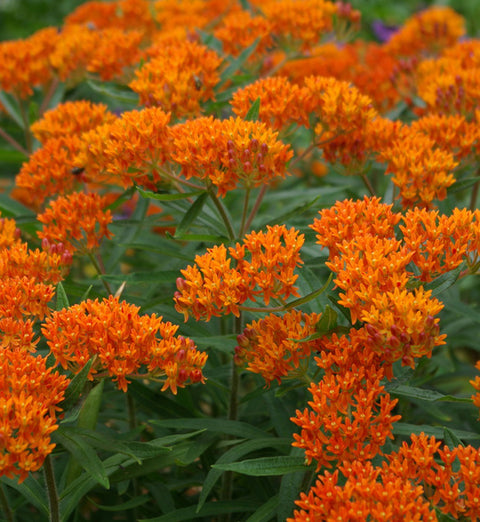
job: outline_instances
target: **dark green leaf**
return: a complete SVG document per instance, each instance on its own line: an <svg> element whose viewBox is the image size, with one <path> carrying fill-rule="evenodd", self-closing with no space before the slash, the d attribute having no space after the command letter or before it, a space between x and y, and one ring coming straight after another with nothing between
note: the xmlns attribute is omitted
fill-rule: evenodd
<svg viewBox="0 0 480 522"><path fill-rule="evenodd" d="M392 383L388 383L384 386L386 390L393 395L431 402L443 401L448 402L460 402L471 403L471 397L457 397L449 395L445 395L439 392L432 390L424 389L407 385Z"/></svg>
<svg viewBox="0 0 480 522"><path fill-rule="evenodd" d="M433 436L438 439L443 439L445 435L443 427L436 427L428 425L416 425L400 422L398 422L393 425L393 432L395 435L410 436L413 432L417 435L424 433L429 436ZM449 429L452 433L461 440L472 440L476 441L480 440L480 434L456 429Z"/></svg>
<svg viewBox="0 0 480 522"><path fill-rule="evenodd" d="M276 457L269 457L252 459L228 464L216 464L211 467L227 471L231 471L252 476L263 476L282 475L298 471L307 471L304 457L286 456L280 456Z"/></svg>
<svg viewBox="0 0 480 522"><path fill-rule="evenodd" d="M145 190L140 188L141 187L136 187L136 189L144 199L151 199L163 201L172 201L186 199L195 197L205 193L206 191L202 190L186 193L177 193L173 194L165 193L157 193L150 191Z"/></svg>
<svg viewBox="0 0 480 522"><path fill-rule="evenodd" d="M255 511L245 522L267 522L271 521L274 516L276 512L280 496L276 495L271 497L268 501Z"/></svg>
<svg viewBox="0 0 480 522"><path fill-rule="evenodd" d="M50 513L47 498L47 493L33 476L31 474L21 483L18 482L18 478L8 478L4 476L0 477L0 482L16 490L29 502L36 507L47 517Z"/></svg>
<svg viewBox="0 0 480 522"><path fill-rule="evenodd" d="M18 104L13 97L1 90L0 91L0 103L2 104L5 111L20 128L24 129L25 125L21 116L20 111Z"/></svg>
<svg viewBox="0 0 480 522"><path fill-rule="evenodd" d="M444 426L443 431L444 435L443 438L446 445L450 448L452 448L464 445L457 435L456 436L455 432L450 429Z"/></svg>
<svg viewBox="0 0 480 522"><path fill-rule="evenodd" d="M181 238L187 232L191 225L195 220L202 210L208 196L208 193L202 193L191 206L190 208L184 216L177 228L174 237L175 239Z"/></svg>
<svg viewBox="0 0 480 522"><path fill-rule="evenodd" d="M316 331L321 335L325 335L333 331L337 324L337 320L338 314L328 305L327 305L322 313L321 318L315 326Z"/></svg>
<svg viewBox="0 0 480 522"><path fill-rule="evenodd" d="M87 377L94 360L93 356L76 375L71 380L65 393L64 399L59 405L63 411L67 411L71 409L79 400L83 391L88 380Z"/></svg>
<svg viewBox="0 0 480 522"><path fill-rule="evenodd" d="M88 501L102 511L113 512L125 511L133 509L146 503L150 500L148 496L143 496L141 497L137 497L125 502L115 505L110 506L106 505L102 505L95 503L90 497Z"/></svg>
<svg viewBox="0 0 480 522"><path fill-rule="evenodd" d="M458 268L440 276L435 279L429 283L424 285L425 290L432 290L432 296L437 296L446 290L453 285L454 285L458 278L462 269L463 268L459 267Z"/></svg>
<svg viewBox="0 0 480 522"><path fill-rule="evenodd" d="M239 72L243 66L256 50L257 47L260 40L258 37L251 45L244 49L241 53L237 58L228 60L228 65L221 74L220 86L232 78L235 74Z"/></svg>
<svg viewBox="0 0 480 522"><path fill-rule="evenodd" d="M61 282L60 281L57 285L56 294L56 311L61 311L59 310L65 309L69 307L69 301L67 295Z"/></svg>
<svg viewBox="0 0 480 522"><path fill-rule="evenodd" d="M244 121L258 121L259 117L259 115L261 101L259 96L252 104L244 119L246 120Z"/></svg>

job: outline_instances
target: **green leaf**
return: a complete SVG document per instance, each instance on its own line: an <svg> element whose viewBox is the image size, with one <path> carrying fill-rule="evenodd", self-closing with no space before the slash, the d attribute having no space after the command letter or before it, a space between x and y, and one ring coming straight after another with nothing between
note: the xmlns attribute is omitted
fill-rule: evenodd
<svg viewBox="0 0 480 522"><path fill-rule="evenodd" d="M12 217L17 220L20 218L26 217L30 219L35 218L35 214L30 209L13 199L6 193L0 193L0 211L4 217Z"/></svg>
<svg viewBox="0 0 480 522"><path fill-rule="evenodd" d="M216 244L228 242L230 239L225 236L212 235L204 234L187 234L179 236L177 232L174 236L175 239L179 239L183 241L207 242L209 242Z"/></svg>
<svg viewBox="0 0 480 522"><path fill-rule="evenodd" d="M60 281L57 285L56 294L56 311L60 311L60 310L68 308L70 306L68 298L64 288L61 282Z"/></svg>
<svg viewBox="0 0 480 522"><path fill-rule="evenodd" d="M443 431L444 435L443 438L446 445L450 448L452 448L460 446L464 446L464 445L457 435L456 436L455 432L450 429L444 426Z"/></svg>
<svg viewBox="0 0 480 522"><path fill-rule="evenodd" d="M64 411L68 411L76 404L77 404L88 380L88 375L91 367L94 361L93 356L76 375L71 380L65 393L64 400L59 404L60 408Z"/></svg>
<svg viewBox="0 0 480 522"><path fill-rule="evenodd" d="M115 505L110 506L98 504L89 497L89 502L95 506L99 509L103 511L112 512L126 511L140 506L150 501L149 496L144 496L140 497L136 497L128 501Z"/></svg>
<svg viewBox="0 0 480 522"><path fill-rule="evenodd" d="M251 440L241 443L227 451L215 463L219 465L238 462L238 459L252 452L260 449L277 447L280 448L288 448L292 442L289 438L277 439L268 438L257 439ZM203 483L197 508L197 513L201 510L206 500L216 483L223 473L223 469L216 469L213 466L209 471Z"/></svg>
<svg viewBox="0 0 480 522"><path fill-rule="evenodd" d="M252 476L263 476L282 475L298 471L305 471L308 469L305 463L305 457L287 456L280 456L276 457L268 457L251 459L240 462L225 464L216 464L211 467L227 471L231 471Z"/></svg>
<svg viewBox="0 0 480 522"><path fill-rule="evenodd" d="M424 285L424 290L432 290L432 296L437 296L455 284L463 268L459 267L458 268L440 276L436 278L432 281Z"/></svg>
<svg viewBox="0 0 480 522"><path fill-rule="evenodd" d="M184 199L192 198L205 193L206 191L202 190L186 193L177 193L173 194L165 193L157 193L150 191L145 190L140 188L141 187L136 187L136 189L143 198L147 199L151 199L163 201L172 201Z"/></svg>
<svg viewBox="0 0 480 522"><path fill-rule="evenodd" d="M183 235L187 232L191 225L195 220L202 210L208 196L209 195L205 192L198 197L184 216L177 228L174 237L176 239L181 239Z"/></svg>
<svg viewBox="0 0 480 522"><path fill-rule="evenodd" d="M221 419L209 418L202 418L196 419L186 418L184 419L175 419L153 420L149 421L152 425L165 428L180 429L203 429L244 438L252 439L268 437L268 433L245 422ZM271 440L274 440L273 435Z"/></svg>
<svg viewBox="0 0 480 522"><path fill-rule="evenodd" d="M325 335L333 331L337 324L337 320L338 314L328 305L326 305L324 310L319 321L315 326L315 331L321 335Z"/></svg>
<svg viewBox="0 0 480 522"><path fill-rule="evenodd" d="M94 450L78 434L75 428L66 427L61 425L52 435L52 440L56 443L61 444L71 455L78 464L97 482L105 488L109 489L109 480L102 462Z"/></svg>
<svg viewBox="0 0 480 522"><path fill-rule="evenodd" d="M260 97L258 97L253 103L250 108L245 117L245 121L258 121L259 117L260 106L261 102Z"/></svg>
<svg viewBox="0 0 480 522"><path fill-rule="evenodd" d="M10 117L20 128L24 129L25 126L19 110L18 104L11 95L8 94L1 90L0 91L0 102L3 106L5 111Z"/></svg>
<svg viewBox="0 0 480 522"><path fill-rule="evenodd" d="M416 399L431 402L443 401L446 402L459 402L470 403L472 402L470 397L457 397L449 395L445 395L439 392L432 390L424 389L407 385L398 384L394 383L386 383L385 388L390 394L402 397L406 397L412 399Z"/></svg>
<svg viewBox="0 0 480 522"><path fill-rule="evenodd" d="M276 496L271 497L268 501L255 511L245 522L270 522L276 513L279 500L279 495L274 495Z"/></svg>
<svg viewBox="0 0 480 522"><path fill-rule="evenodd" d="M47 500L47 493L34 477L30 474L22 483L18 483L18 478L8 478L4 476L0 478L0 482L16 490L29 502L36 507L47 517L49 516L50 512Z"/></svg>
<svg viewBox="0 0 480 522"><path fill-rule="evenodd" d="M203 31L197 28L196 30L197 34L199 34L202 44L214 50L217 54L222 55L223 51L223 43L218 39L211 33Z"/></svg>
<svg viewBox="0 0 480 522"><path fill-rule="evenodd" d="M248 500L233 500L229 501L216 501L205 504L201 512L196 513L196 506L178 509L170 513L158 517L147 519L140 519L139 522L177 522L188 521L200 518L211 517L212 520L220 515L226 514L231 515L237 513L255 511L256 505Z"/></svg>
<svg viewBox="0 0 480 522"><path fill-rule="evenodd" d="M221 74L221 80L217 88L233 77L243 66L256 50L257 47L260 40L258 37L251 45L244 49L238 57L234 59L230 59L226 62L228 65Z"/></svg>
<svg viewBox="0 0 480 522"><path fill-rule="evenodd" d="M87 80L87 85L91 87L95 91L105 96L118 101L136 106L138 106L138 95L134 91L129 88L113 83L90 80Z"/></svg>
<svg viewBox="0 0 480 522"><path fill-rule="evenodd" d="M438 439L443 439L445 435L443 427L436 427L428 425L417 425L400 422L396 422L393 426L393 433L396 435L409 436L413 433L417 435L424 433L429 436L433 436ZM449 429L453 434L461 440L467 441L470 440L476 441L480 440L480 434L477 433L454 429Z"/></svg>

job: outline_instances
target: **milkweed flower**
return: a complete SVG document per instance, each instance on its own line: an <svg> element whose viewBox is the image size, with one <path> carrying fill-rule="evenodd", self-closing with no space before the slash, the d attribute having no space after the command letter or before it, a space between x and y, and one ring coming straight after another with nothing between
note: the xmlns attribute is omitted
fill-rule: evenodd
<svg viewBox="0 0 480 522"><path fill-rule="evenodd" d="M301 108L304 91L297 85L292 83L284 77L271 77L269 78L261 79L235 92L231 102L233 112L240 117L244 118L247 114L252 105L258 98L260 99L259 120L277 130L280 130L287 125L293 123L308 125L305 111Z"/></svg>
<svg viewBox="0 0 480 522"><path fill-rule="evenodd" d="M210 320L212 316L220 316L231 313L238 316L241 306L248 300L262 299L267 306L271 298L287 299L290 295L298 295L295 283L297 275L293 273L296 266L302 263L299 253L305 237L293 228L289 230L284 226L267 227L267 232L254 232L246 235L242 244L238 243L227 251L224 245L216 246L207 250L207 254L195 256L195 264L181 270L183 277L177 279L177 291L174 296L176 310L184 315L186 321L191 314L197 319ZM236 260L236 268L231 267L232 259Z"/></svg>
<svg viewBox="0 0 480 522"><path fill-rule="evenodd" d="M73 193L66 196L61 196L51 202L45 211L36 217L43 225L42 230L37 233L39 238L50 243L62 243L70 246L72 252L79 250L91 250L97 248L104 237L111 238L113 234L108 230L108 226L112 221L112 213L106 208L106 198L94 193Z"/></svg>
<svg viewBox="0 0 480 522"><path fill-rule="evenodd" d="M37 211L42 209L46 200L51 197L66 194L81 186L82 179L74 174L74 159L80 148L80 140L77 135L48 139L43 146L34 152L22 166L15 179L16 187L13 192L13 196L25 205Z"/></svg>
<svg viewBox="0 0 480 522"><path fill-rule="evenodd" d="M371 462L355 461L351 463L344 463L332 474L326 471L319 476L315 484L307 494L301 492L300 499L295 501L300 510L295 510L293 518L288 518L287 522L309 522L314 520L331 522L342 520L361 522L368 520L380 522L402 521L409 522L437 522L436 512L425 498L423 487L414 485L408 478L399 477L389 468L374 467Z"/></svg>
<svg viewBox="0 0 480 522"><path fill-rule="evenodd" d="M45 112L41 118L31 125L31 130L35 137L43 144L48 140L54 138L60 138L68 136L77 136L102 124L112 123L117 117L109 111L106 105L100 103L96 104L89 101L79 100L77 101L67 102L57 105L55 108Z"/></svg>
<svg viewBox="0 0 480 522"><path fill-rule="evenodd" d="M453 45L465 34L465 22L464 18L449 7L439 7L430 8L414 15L393 35L385 45L386 50L392 54L404 56L416 55L425 52L435 53Z"/></svg>
<svg viewBox="0 0 480 522"><path fill-rule="evenodd" d="M185 41L177 44L154 47L148 53L154 56L139 69L135 71L135 79L129 83L130 88L140 95L140 103L146 106L157 106L177 118L198 115L201 111L201 103L214 98L213 89L220 80L218 69L222 61L215 51L197 43Z"/></svg>
<svg viewBox="0 0 480 522"><path fill-rule="evenodd" d="M34 321L30 319L19 320L13 317L0 317L0 349L7 349L12 350L21 349L33 352L35 351L39 338L34 339L35 335L33 328Z"/></svg>
<svg viewBox="0 0 480 522"><path fill-rule="evenodd" d="M99 126L94 129L82 134L80 147L73 163L78 168L85 170L85 177L90 181L97 183L111 183L128 188L135 183L155 190L158 183L164 183L160 169L170 157L171 144L168 126L170 115L164 112L159 108L153 107L148 109L129 111L124 113L112 123Z"/></svg>
<svg viewBox="0 0 480 522"><path fill-rule="evenodd" d="M128 378L148 378L163 382L162 392L169 388L175 394L178 388L190 383L205 382L202 370L208 355L198 350L190 339L175 335L178 329L177 325L162 321L162 317L139 315L139 308L111 296L103 301L95 300L88 300L53 313L46 321L41 330L58 364L76 373L93 357L96 357L89 374L90 380L108 373L122 390L127 392ZM142 365L147 367L147 372L141 370Z"/></svg>
<svg viewBox="0 0 480 522"><path fill-rule="evenodd" d="M308 358L312 352L318 348L318 340L309 341L304 339L316 333L315 326L322 314L306 314L293 310L281 316L271 314L260 320L248 324L241 334L237 336L238 345L235 349L235 360L238 365L247 364L247 370L262 375L268 386L275 378L280 385L282 379L291 375L295 375L295 371L301 365L302 361Z"/></svg>
<svg viewBox="0 0 480 522"><path fill-rule="evenodd" d="M9 477L18 476L19 482L23 482L30 472L37 471L56 445L51 442L51 433L58 428L56 415L59 410L58 405L63 399L69 380L46 366L46 359L40 356L34 356L22 349L2 349L0 364L0 474Z"/></svg>
<svg viewBox="0 0 480 522"><path fill-rule="evenodd" d="M473 386L477 393L471 396L474 405L480 409L480 376L476 376L474 380L469 381L472 386ZM480 362L479 360L475 366L476 370L480 370Z"/></svg>
<svg viewBox="0 0 480 522"><path fill-rule="evenodd" d="M315 218L313 224L309 226L316 232L317 243L329 249L329 256L331 260L339 254L338 245L352 240L361 235L371 235L383 239L395 239L395 227L401 218L400 214L392 212L392 205L382 204L380 198L373 197L369 198L365 196L363 200L348 200L338 201L331 207L319 211L319 218Z"/></svg>
<svg viewBox="0 0 480 522"><path fill-rule="evenodd" d="M32 316L41 320L50 313L48 304L55 294L55 288L51 285L45 284L36 280L37 278L26 276L19 276L0 278L0 317L10 317L21 320L26 316Z"/></svg>
<svg viewBox="0 0 480 522"><path fill-rule="evenodd" d="M203 117L180 124L172 128L173 144L172 160L182 166L182 174L188 179L193 177L205 180L207 184L217 187L219 196L224 196L230 190L240 187L249 189L266 184L273 179L286 177L286 165L293 155L292 150L278 139L278 134L262 123L246 121L239 118L231 118L227 120L218 120L211 117Z"/></svg>
<svg viewBox="0 0 480 522"><path fill-rule="evenodd" d="M204 27L209 23L220 18L221 15L232 10L239 10L235 2L225 2L225 0L155 0L153 3L155 19L162 29L162 31L169 31L173 28L181 27L191 30Z"/></svg>
<svg viewBox="0 0 480 522"><path fill-rule="evenodd" d="M20 238L21 232L16 223L14 219L0 217L0 252L4 249L8 248L14 245L21 243L21 239Z"/></svg>

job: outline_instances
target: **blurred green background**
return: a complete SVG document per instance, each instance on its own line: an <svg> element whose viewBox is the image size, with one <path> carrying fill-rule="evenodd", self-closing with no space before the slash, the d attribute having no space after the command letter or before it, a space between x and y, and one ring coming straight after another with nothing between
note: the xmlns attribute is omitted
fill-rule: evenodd
<svg viewBox="0 0 480 522"><path fill-rule="evenodd" d="M30 35L37 29L48 26L57 26L61 25L63 18L85 0L0 0L0 40L5 40L25 37ZM467 22L469 34L475 36L480 34L480 2L473 0L405 0L401 1L383 0L351 0L351 4L356 8L362 11L365 28L374 20L379 19L388 24L394 25L403 23L406 18L416 11L431 5L446 5L450 6L465 16Z"/></svg>

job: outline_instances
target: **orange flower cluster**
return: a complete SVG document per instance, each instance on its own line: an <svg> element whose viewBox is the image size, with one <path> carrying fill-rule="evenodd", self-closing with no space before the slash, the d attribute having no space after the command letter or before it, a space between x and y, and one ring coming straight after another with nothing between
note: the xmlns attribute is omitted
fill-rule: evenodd
<svg viewBox="0 0 480 522"><path fill-rule="evenodd" d="M54 243L68 245L72 252L77 250L86 251L97 248L104 237L111 238L112 234L108 229L108 225L112 220L111 210L105 210L106 198L94 193L73 193L66 196L61 196L50 203L44 213L38 215L37 219L45 226L38 233L39 238L46 241L50 244Z"/></svg>
<svg viewBox="0 0 480 522"><path fill-rule="evenodd" d="M231 103L233 112L244 119L253 104L259 97L260 101L259 120L278 130L290 124L294 123L308 125L308 120L302 105L303 90L297 85L292 83L284 77L269 77L271 78L261 79L239 90L233 95Z"/></svg>
<svg viewBox="0 0 480 522"><path fill-rule="evenodd" d="M58 405L63 399L69 380L46 366L46 359L40 356L35 357L22 349L2 349L2 356L0 360L0 474L9 477L18 476L20 482L26 479L29 472L38 470L43 464L44 460L52 451L55 446L50 439L51 433L58 428L56 414L59 409Z"/></svg>
<svg viewBox="0 0 480 522"><path fill-rule="evenodd" d="M45 142L44 146L34 152L23 165L15 180L16 188L13 193L14 197L25 205L37 211L42 209L47 199L53 196L67 194L80 187L81 177L75 175L73 159L80 149L80 140L77 135L68 136L49 139Z"/></svg>
<svg viewBox="0 0 480 522"><path fill-rule="evenodd" d="M468 520L477 521L480 517L480 449L461 445L451 448L445 446L440 450L440 442L422 433L418 436L412 433L411 444L404 443L398 451L388 456L388 468L398 477L407 477L414 481L423 485L425 490L434 490L429 495L429 501L443 513L450 515L457 520L464 517Z"/></svg>
<svg viewBox="0 0 480 522"><path fill-rule="evenodd" d="M188 179L193 177L206 180L207 184L217 187L219 195L225 196L226 192L240 186L248 189L266 184L273 179L286 176L286 163L291 159L293 153L289 147L278 140L278 134L262 123L246 121L239 118L232 118L225 120L218 120L211 117L201 117L175 126L172 130L174 147L172 153L172 159L182 167L182 174Z"/></svg>
<svg viewBox="0 0 480 522"><path fill-rule="evenodd" d="M152 49L149 54L153 55L152 59L135 72L136 77L129 85L131 89L140 95L140 103L147 106L156 105L166 111L171 112L174 117L194 116L201 113L201 103L214 97L213 89L220 80L218 70L222 61L215 51L197 43L187 41L171 45L161 45Z"/></svg>
<svg viewBox="0 0 480 522"><path fill-rule="evenodd" d="M447 47L454 45L465 33L465 20L452 9L447 7L433 7L409 18L399 31L394 34L386 44L386 49L393 54L403 56L413 56L427 51L431 53L438 52Z"/></svg>
<svg viewBox="0 0 480 522"><path fill-rule="evenodd" d="M53 27L38 31L28 39L0 42L0 89L6 92L11 93L21 98L26 98L33 94L33 87L47 86L52 79L52 71L50 66L49 57L55 47L58 36L57 30Z"/></svg>
<svg viewBox="0 0 480 522"><path fill-rule="evenodd" d="M248 363L247 368L251 372L260 374L264 378L268 385L276 379L280 385L283 378L290 374L294 375L296 370L303 360L307 359L314 350L318 349L318 341L301 341L316 332L315 325L321 319L321 314L306 314L293 310L281 316L271 314L260 320L248 324L243 333L237 336L238 345L235 349L235 358L236 364L241 365Z"/></svg>
<svg viewBox="0 0 480 522"><path fill-rule="evenodd" d="M91 130L100 125L112 123L116 118L108 109L106 105L102 104L96 104L88 101L78 100L80 101L66 102L58 105L53 109L46 112L43 117L31 125L31 130L35 137L43 144L48 140L71 136L78 136L84 132Z"/></svg>
<svg viewBox="0 0 480 522"><path fill-rule="evenodd" d="M111 296L103 301L89 300L54 313L46 321L42 328L42 332L58 364L76 373L93 357L96 357L89 374L90 379L108 374L117 382L120 389L126 392L129 383L128 378L148 378L163 381L163 391L169 388L173 392L189 383L204 382L202 370L207 358L206 354L196 350L194 343L190 339L175 335L178 326L162 321L162 317L139 315L139 308ZM147 373L139 371L142 366L147 366Z"/></svg>
<svg viewBox="0 0 480 522"><path fill-rule="evenodd" d="M260 298L268 306L270 299L285 299L292 295L298 295L294 284L297 278L294 273L295 267L302 263L299 252L305 238L293 228L289 230L283 225L268 227L267 232L254 232L246 235L242 243L228 249L231 257L227 257L227 249L222 245L208 249L206 254L195 257L195 264L181 271L183 278L177 278L177 291L175 295L175 309L184 315L186 321L191 314L198 320L202 318L208 321L213 316L220 316L231 313L238 316L242 304L249 299L254 301ZM231 267L232 259L236 260L236 268Z"/></svg>
<svg viewBox="0 0 480 522"><path fill-rule="evenodd" d="M214 30L214 36L222 42L224 52L233 56L238 56L243 50L251 45L258 39L257 47L254 54L249 59L257 61L260 59L268 47L272 46L273 42L271 34L271 24L267 19L261 16L252 16L248 11L242 10L237 10L223 17L220 25Z"/></svg>
<svg viewBox="0 0 480 522"><path fill-rule="evenodd" d="M162 28L162 30L168 32L175 28L186 28L193 31L198 28L203 28L212 21L217 21L223 13L227 13L238 9L237 2L225 2L225 0L154 0L155 19Z"/></svg>
<svg viewBox="0 0 480 522"><path fill-rule="evenodd" d="M136 183L151 189L156 189L156 184L162 182L162 175L159 169L170 157L170 140L168 126L170 115L163 112L160 108L153 107L143 110L125 112L112 123L99 126L94 129L82 134L78 153L74 160L75 167L85 170L85 176L91 181L98 183L113 183L127 188Z"/></svg>
<svg viewBox="0 0 480 522"><path fill-rule="evenodd" d="M325 370L325 375L318 384L312 383L309 390L314 398L308 404L312 410L297 411L295 416L291 420L301 428L301 434L294 434L295 442L291 445L304 449L307 462L317 461L317 471L324 467L331 467L331 462L349 462L370 460L379 453L387 438L392 438L392 424L401 418L397 415L393 415L392 411L398 401L390 399L389 395L380 384L384 372L379 366L380 359L373 351L365 331L351 329L350 337L333 335L330 340L323 338L321 342L321 357L316 358L317 365ZM369 362L375 363L370 367Z"/></svg>
<svg viewBox="0 0 480 522"><path fill-rule="evenodd" d="M357 462L343 464L332 475L327 471L319 477L315 484L307 494L301 493L300 500L295 501L301 511L295 510L293 518L288 518L286 522L306 522L317 521L333 522L340 521L363 522L369 520L377 522L437 522L437 515L424 496L424 491L422 487L413 485L409 480L397 476L391 468L385 468L374 467L371 462ZM340 471L345 478L344 482L340 478Z"/></svg>
<svg viewBox="0 0 480 522"><path fill-rule="evenodd" d="M480 376L476 376L474 380L469 381L470 383L474 388L477 392L476 394L471 397L474 404L474 405L480 409ZM476 369L480 370L480 361L478 361L476 365Z"/></svg>

